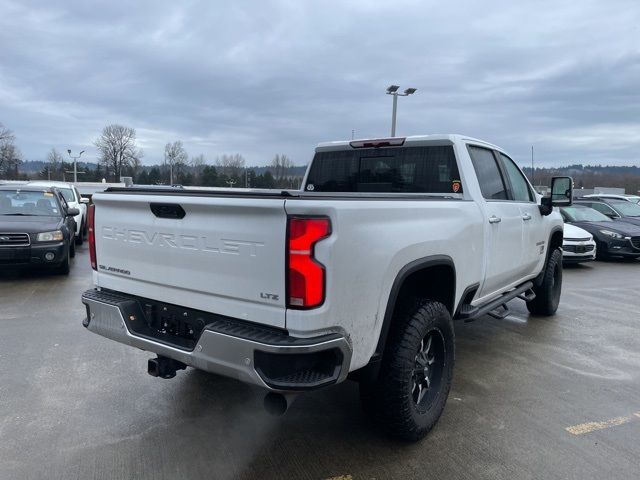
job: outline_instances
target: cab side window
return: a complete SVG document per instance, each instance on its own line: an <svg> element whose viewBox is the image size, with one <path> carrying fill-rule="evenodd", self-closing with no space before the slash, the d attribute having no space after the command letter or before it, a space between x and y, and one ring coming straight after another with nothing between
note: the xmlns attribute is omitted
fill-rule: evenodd
<svg viewBox="0 0 640 480"><path fill-rule="evenodd" d="M516 165L510 158L499 152L499 156L503 165L509 182L511 187L511 199L518 202L529 202L533 201L533 197L527 181L522 173Z"/></svg>
<svg viewBox="0 0 640 480"><path fill-rule="evenodd" d="M480 147L469 145L468 149L479 183L483 197L489 200L508 200L506 187L496 159L492 150Z"/></svg>

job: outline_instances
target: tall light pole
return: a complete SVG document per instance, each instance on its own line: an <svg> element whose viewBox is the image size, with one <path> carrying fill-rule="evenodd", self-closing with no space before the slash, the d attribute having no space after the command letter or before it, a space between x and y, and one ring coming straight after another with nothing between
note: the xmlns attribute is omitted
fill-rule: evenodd
<svg viewBox="0 0 640 480"><path fill-rule="evenodd" d="M396 129L397 105L397 100L398 96L407 96L413 94L418 90L415 88L409 88L405 89L403 93L399 93L398 90L400 87L396 85L391 85L386 89L386 94L394 96L393 97L392 123L391 128L391 137L395 137Z"/></svg>
<svg viewBox="0 0 640 480"><path fill-rule="evenodd" d="M533 185L535 190L534 170L534 147L532 144L531 149L531 182Z"/></svg>
<svg viewBox="0 0 640 480"><path fill-rule="evenodd" d="M84 152L85 151L81 151L78 156L73 156L71 155L71 151L69 148L67 151L69 156L74 160L74 171L73 169L74 177L74 183L77 183L77 160L81 157Z"/></svg>

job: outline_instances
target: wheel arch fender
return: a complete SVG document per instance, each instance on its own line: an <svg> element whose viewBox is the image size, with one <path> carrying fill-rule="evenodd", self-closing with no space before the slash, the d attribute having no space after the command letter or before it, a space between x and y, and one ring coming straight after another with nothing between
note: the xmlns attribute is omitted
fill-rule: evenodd
<svg viewBox="0 0 640 480"><path fill-rule="evenodd" d="M563 226L556 226L551 229L549 236L548 244L548 248L546 254L545 262L541 271L535 279L533 285L537 287L541 285L544 277L544 273L551 253L555 248L562 247L563 241Z"/></svg>
<svg viewBox="0 0 640 480"><path fill-rule="evenodd" d="M390 290L384 310L384 315L375 351L374 356L381 358L385 347L387 338L392 326L394 313L400 302L416 293L423 294L433 300L439 301L445 305L453 317L455 309L456 285L456 272L454 260L449 255L434 255L414 260L400 269L396 275ZM437 275L437 282L432 281Z"/></svg>

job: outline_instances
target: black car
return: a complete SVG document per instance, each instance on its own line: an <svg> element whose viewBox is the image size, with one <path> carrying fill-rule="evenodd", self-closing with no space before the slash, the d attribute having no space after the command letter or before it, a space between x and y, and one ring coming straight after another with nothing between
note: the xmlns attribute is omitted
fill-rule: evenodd
<svg viewBox="0 0 640 480"><path fill-rule="evenodd" d="M69 274L69 259L75 255L74 233L76 229L74 216L79 214L77 209L68 207L64 198L55 188L49 188L0 185L0 265L7 266L41 265L49 267L62 274Z"/></svg>
<svg viewBox="0 0 640 480"><path fill-rule="evenodd" d="M625 222L640 226L640 205L638 204L623 200L581 198L574 201L574 204L578 204L590 207L596 210L610 218L615 220L619 219Z"/></svg>
<svg viewBox="0 0 640 480"><path fill-rule="evenodd" d="M597 258L604 259L615 256L633 258L640 258L640 227L623 221L612 219L592 208L574 203L571 207L562 207L560 211L565 222L576 225L592 234L597 245Z"/></svg>

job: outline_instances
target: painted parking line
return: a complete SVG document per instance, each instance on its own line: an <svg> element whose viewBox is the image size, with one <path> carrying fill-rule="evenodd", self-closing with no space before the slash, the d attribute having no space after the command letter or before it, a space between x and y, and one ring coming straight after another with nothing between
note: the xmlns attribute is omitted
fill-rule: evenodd
<svg viewBox="0 0 640 480"><path fill-rule="evenodd" d="M565 430L574 435L584 435L596 431L622 425L638 419L640 419L640 412L634 412L633 414L626 416L622 416L603 421L595 422L589 422L577 425L566 427Z"/></svg>

